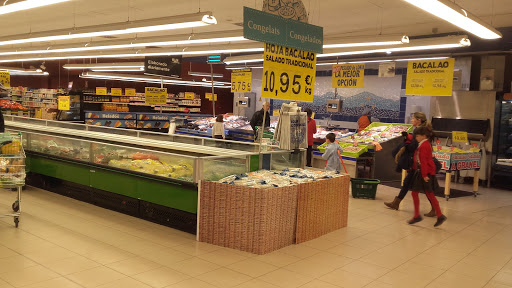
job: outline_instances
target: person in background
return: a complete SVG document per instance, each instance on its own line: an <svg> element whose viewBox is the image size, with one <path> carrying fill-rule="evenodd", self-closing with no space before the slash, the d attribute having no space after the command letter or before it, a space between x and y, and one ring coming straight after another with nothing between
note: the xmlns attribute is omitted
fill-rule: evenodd
<svg viewBox="0 0 512 288"><path fill-rule="evenodd" d="M225 139L225 130L223 120L223 116L224 115L221 114L217 115L216 121L213 126L212 133L212 138L219 139Z"/></svg>
<svg viewBox="0 0 512 288"><path fill-rule="evenodd" d="M420 112L416 112L412 114L411 123L415 129L412 134L406 135L405 143L397 153L395 157L397 160L398 168L401 170L407 170L407 174L404 179L403 184L399 193L397 197L391 202L385 202L384 204L388 207L395 210L399 210L400 203L404 199L411 187L414 173L412 169L413 161L413 155L417 148L419 143L415 140L415 132L418 127L426 127L431 130L431 124L427 120L425 113ZM427 217L432 217L437 216L433 207L429 213L423 215Z"/></svg>
<svg viewBox="0 0 512 288"><path fill-rule="evenodd" d="M330 133L326 135L326 143L328 144L325 149L325 153L322 156L323 159L327 160L325 169L328 171L335 171L340 172L342 168L342 164L340 158L340 156L343 151L340 145L336 143L335 142L336 137L334 133Z"/></svg>
<svg viewBox="0 0 512 288"><path fill-rule="evenodd" d="M371 120L370 115L371 109L368 107L364 109L361 117L359 118L358 123L358 129L357 133L359 133L369 126L371 124Z"/></svg>
<svg viewBox="0 0 512 288"><path fill-rule="evenodd" d="M308 119L307 126L308 147L307 150L307 162L306 166L311 167L312 167L312 160L313 146L313 142L314 140L313 135L317 133L317 128L316 123L314 119L312 119L312 111L309 107L304 110L307 114Z"/></svg>
<svg viewBox="0 0 512 288"><path fill-rule="evenodd" d="M251 119L250 124L253 130L255 135L255 139L257 139L257 128L255 127L259 127L263 126L263 120L265 112L266 112L265 123L264 127L269 127L270 125L270 117L269 113L270 103L266 102L262 104L262 109L254 113L254 114Z"/></svg>
<svg viewBox="0 0 512 288"><path fill-rule="evenodd" d="M439 187L436 176L436 168L433 160L432 147L429 141L432 135L432 130L425 126L416 129L415 134L416 141L419 143L414 155L413 165L414 175L412 187L412 194L414 206L414 217L407 222L410 224L414 224L423 220L419 213L419 207L420 205L418 193L423 190L430 201L436 212L437 220L433 227L438 227L446 221L447 217L442 214L439 204L433 192Z"/></svg>

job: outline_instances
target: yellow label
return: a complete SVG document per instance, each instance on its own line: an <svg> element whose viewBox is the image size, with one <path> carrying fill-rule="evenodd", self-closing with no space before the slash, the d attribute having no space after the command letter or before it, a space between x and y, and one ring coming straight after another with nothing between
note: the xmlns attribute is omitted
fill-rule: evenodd
<svg viewBox="0 0 512 288"><path fill-rule="evenodd" d="M184 99L194 99L195 97L195 93L191 92L185 92L184 95Z"/></svg>
<svg viewBox="0 0 512 288"><path fill-rule="evenodd" d="M136 90L132 88L126 88L125 91L125 96L136 96Z"/></svg>
<svg viewBox="0 0 512 288"><path fill-rule="evenodd" d="M105 87L96 87L96 95L107 95L107 88Z"/></svg>
<svg viewBox="0 0 512 288"><path fill-rule="evenodd" d="M247 92L251 92L252 78L252 73L250 69L242 69L240 70L234 70L231 74L231 92L236 92L240 93Z"/></svg>
<svg viewBox="0 0 512 288"><path fill-rule="evenodd" d="M70 110L70 96L58 96L58 110L63 110L67 111Z"/></svg>
<svg viewBox="0 0 512 288"><path fill-rule="evenodd" d="M314 95L316 68L316 54L314 53L272 44L265 44L261 98L267 98L280 99L296 101L312 102Z"/></svg>
<svg viewBox="0 0 512 288"><path fill-rule="evenodd" d="M273 115L271 116L279 116L280 110L273 110Z"/></svg>
<svg viewBox="0 0 512 288"><path fill-rule="evenodd" d="M124 95L122 93L122 88L111 88L111 95L114 96L120 96Z"/></svg>
<svg viewBox="0 0 512 288"><path fill-rule="evenodd" d="M315 112L312 112L312 114L311 118L314 119L315 115Z"/></svg>
<svg viewBox="0 0 512 288"><path fill-rule="evenodd" d="M212 93L206 93L205 96L206 99L212 101ZM214 98L215 100L213 101L217 101L218 98L216 97L219 95L215 94L214 93Z"/></svg>
<svg viewBox="0 0 512 288"><path fill-rule="evenodd" d="M332 88L364 88L364 76L365 64L339 64L333 65L332 76Z"/></svg>
<svg viewBox="0 0 512 288"><path fill-rule="evenodd" d="M145 90L145 103L148 104L156 104L160 105L167 104L167 88L160 88L146 87Z"/></svg>
<svg viewBox="0 0 512 288"><path fill-rule="evenodd" d="M439 96L452 96L453 84L454 66L455 60L452 58L448 59L427 61L409 61L407 73L406 95L416 95Z"/></svg>
<svg viewBox="0 0 512 288"><path fill-rule="evenodd" d="M468 136L467 132L456 131L452 131L452 134L453 142L464 143L468 143Z"/></svg>
<svg viewBox="0 0 512 288"><path fill-rule="evenodd" d="M0 72L0 84L1 84L5 87L11 87L10 84L10 73L8 72Z"/></svg>

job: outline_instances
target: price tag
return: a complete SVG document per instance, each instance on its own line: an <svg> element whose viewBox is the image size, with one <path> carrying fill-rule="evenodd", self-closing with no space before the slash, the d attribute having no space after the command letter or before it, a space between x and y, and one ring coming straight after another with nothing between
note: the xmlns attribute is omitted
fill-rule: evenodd
<svg viewBox="0 0 512 288"><path fill-rule="evenodd" d="M340 65L333 65L332 76L332 88L364 88L364 78L365 64L344 64Z"/></svg>
<svg viewBox="0 0 512 288"><path fill-rule="evenodd" d="M297 101L312 102L314 95L314 89L316 70L316 54L312 52L304 51L272 44L265 44L264 63L263 67L262 88L261 98L267 98L280 99Z"/></svg>
<svg viewBox="0 0 512 288"><path fill-rule="evenodd" d="M126 88L125 91L125 96L132 96L130 97L136 96L136 90L132 88Z"/></svg>
<svg viewBox="0 0 512 288"><path fill-rule="evenodd" d="M212 101L212 93L206 93L205 96L206 99ZM215 94L214 97L214 101L217 101L217 96L219 95Z"/></svg>
<svg viewBox="0 0 512 288"><path fill-rule="evenodd" d="M184 95L184 99L186 99L191 100L195 98L195 93L191 92L185 92Z"/></svg>
<svg viewBox="0 0 512 288"><path fill-rule="evenodd" d="M280 112L280 110L273 110L273 115L271 116L279 116Z"/></svg>
<svg viewBox="0 0 512 288"><path fill-rule="evenodd" d="M111 95L114 96L122 96L122 88L111 88Z"/></svg>
<svg viewBox="0 0 512 288"><path fill-rule="evenodd" d="M5 87L11 87L10 84L10 73L8 72L1 72L0 70L0 84L4 86Z"/></svg>
<svg viewBox="0 0 512 288"><path fill-rule="evenodd" d="M70 110L70 96L58 96L58 110L61 110L66 111Z"/></svg>
<svg viewBox="0 0 512 288"><path fill-rule="evenodd" d="M457 131L452 131L452 137L454 142L463 143L468 143L468 136L467 132Z"/></svg>
<svg viewBox="0 0 512 288"><path fill-rule="evenodd" d="M145 90L145 103L148 104L156 104L160 105L167 104L167 88L160 88L146 87Z"/></svg>
<svg viewBox="0 0 512 288"><path fill-rule="evenodd" d="M241 69L239 70L234 70L231 74L231 92L251 92L252 74L251 69Z"/></svg>
<svg viewBox="0 0 512 288"><path fill-rule="evenodd" d="M96 87L96 95L107 95L107 88L105 87Z"/></svg>

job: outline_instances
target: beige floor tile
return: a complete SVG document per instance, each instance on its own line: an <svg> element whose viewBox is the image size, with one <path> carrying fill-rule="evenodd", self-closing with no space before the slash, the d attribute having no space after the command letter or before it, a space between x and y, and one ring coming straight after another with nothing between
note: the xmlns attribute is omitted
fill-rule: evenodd
<svg viewBox="0 0 512 288"><path fill-rule="evenodd" d="M65 277L76 283L85 287L94 287L112 282L126 277L126 276L114 270L103 266L98 267L68 275Z"/></svg>
<svg viewBox="0 0 512 288"><path fill-rule="evenodd" d="M279 267L257 260L255 258L251 258L244 260L235 263L226 267L235 271L249 276L255 278L276 270L280 268Z"/></svg>
<svg viewBox="0 0 512 288"><path fill-rule="evenodd" d="M6 282L0 279L0 288L12 288L15 287Z"/></svg>
<svg viewBox="0 0 512 288"><path fill-rule="evenodd" d="M350 273L352 273L360 275L365 276L374 280L389 272L391 270L389 269L372 264L364 262L357 260L355 260L355 261L349 264L342 267L341 269Z"/></svg>
<svg viewBox="0 0 512 288"><path fill-rule="evenodd" d="M4 280L13 286L18 287L22 286L29 285L59 277L60 275L42 266L38 265L18 270L0 274L0 279Z"/></svg>
<svg viewBox="0 0 512 288"><path fill-rule="evenodd" d="M49 261L50 262L43 262L42 265L62 275L66 275L87 270L100 266L101 264L93 261L82 256L74 256L69 258Z"/></svg>
<svg viewBox="0 0 512 288"><path fill-rule="evenodd" d="M485 288L508 288L512 287L512 286L502 284L498 282L492 281L491 279L491 281L487 283L484 287Z"/></svg>
<svg viewBox="0 0 512 288"><path fill-rule="evenodd" d="M192 278L176 283L166 287L167 288L218 288L215 286L195 278Z"/></svg>
<svg viewBox="0 0 512 288"><path fill-rule="evenodd" d="M191 242L184 244L173 247L173 249L193 256L197 256L199 255L208 253L221 249L222 247L206 243L200 242Z"/></svg>
<svg viewBox="0 0 512 288"><path fill-rule="evenodd" d="M334 253L322 252L321 252L305 259L306 260L310 260L315 262L318 263L326 264L336 269L344 266L353 262L355 260L347 257L340 256Z"/></svg>
<svg viewBox="0 0 512 288"><path fill-rule="evenodd" d="M314 278L318 278L338 268L333 267L330 263L322 263L307 259L305 259L284 267L284 269L300 274L310 276Z"/></svg>
<svg viewBox="0 0 512 288"><path fill-rule="evenodd" d="M95 249L86 253L81 256L83 256L104 265L116 262L135 257L135 255L126 251L112 247L107 247L102 249Z"/></svg>
<svg viewBox="0 0 512 288"><path fill-rule="evenodd" d="M202 259L216 264L221 266L225 266L230 265L234 263L239 262L248 258L248 257L240 255L240 254L234 251L226 249L221 249L208 253L199 255L198 257Z"/></svg>
<svg viewBox="0 0 512 288"><path fill-rule="evenodd" d="M337 286L317 279L314 280L302 286L299 287L301 288L338 288L341 286Z"/></svg>
<svg viewBox="0 0 512 288"><path fill-rule="evenodd" d="M77 288L84 287L75 283L70 280L63 277L59 277L61 278L56 278L40 282L26 286L23 286L23 288ZM0 287L2 287L1 284Z"/></svg>
<svg viewBox="0 0 512 288"><path fill-rule="evenodd" d="M106 266L127 276L131 276L152 270L161 267L161 265L145 258L140 257L132 258L108 264Z"/></svg>
<svg viewBox="0 0 512 288"><path fill-rule="evenodd" d="M391 284L386 283L376 280L378 281L374 281L369 284L363 287L368 288L391 288L395 287Z"/></svg>
<svg viewBox="0 0 512 288"><path fill-rule="evenodd" d="M347 245L345 244L341 244L339 245L334 247L328 250L327 252L332 253L353 259L359 259L371 253L372 253L372 251Z"/></svg>
<svg viewBox="0 0 512 288"><path fill-rule="evenodd" d="M412 287L424 287L436 279L440 275L434 274L422 273L417 273L416 275L412 275L394 270L376 280L390 285L393 287L405 288Z"/></svg>
<svg viewBox="0 0 512 288"><path fill-rule="evenodd" d="M497 283L504 285L512 286L512 273L503 272L499 271L501 272L497 273L491 281Z"/></svg>
<svg viewBox="0 0 512 288"><path fill-rule="evenodd" d="M269 283L262 280L257 279L253 279L251 280L243 283L235 287L238 288L278 288L280 287Z"/></svg>
<svg viewBox="0 0 512 288"><path fill-rule="evenodd" d="M38 263L42 263L49 262L56 260L61 260L67 258L69 258L74 256L78 256L77 254L73 252L63 248L57 247L54 248L46 249L34 252L26 253L24 253L24 256Z"/></svg>
<svg viewBox="0 0 512 288"><path fill-rule="evenodd" d="M152 287L148 285L134 279L130 277L126 277L103 285L98 286L98 288L146 288L150 288Z"/></svg>
<svg viewBox="0 0 512 288"><path fill-rule="evenodd" d="M346 288L358 288L363 287L371 283L374 279L364 276L357 274L352 273L341 269L336 269L338 270L333 271L319 278L319 280L335 285Z"/></svg>
<svg viewBox="0 0 512 288"><path fill-rule="evenodd" d="M0 258L5 258L14 256L19 255L18 253L13 250L10 249L4 246L0 246Z"/></svg>
<svg viewBox="0 0 512 288"><path fill-rule="evenodd" d="M195 278L203 281L208 283L217 287L224 288L234 287L248 281L252 279L252 277L246 275L226 268L222 268L203 274Z"/></svg>
<svg viewBox="0 0 512 288"><path fill-rule="evenodd" d="M498 272L498 270L495 270L487 269L487 267L479 266L481 265L468 264L461 261L449 269L448 271L463 275L477 279L486 280L488 281L494 277Z"/></svg>
<svg viewBox="0 0 512 288"><path fill-rule="evenodd" d="M467 256L460 261L463 263L468 264L476 266L481 266L487 269L494 270L500 270L509 262L511 258L507 255L501 255L488 255L484 256L470 255Z"/></svg>
<svg viewBox="0 0 512 288"><path fill-rule="evenodd" d="M167 267L162 267L132 276L132 278L144 283L153 287L163 287L178 283L191 277L187 276L187 275Z"/></svg>
<svg viewBox="0 0 512 288"><path fill-rule="evenodd" d="M259 279L282 288L292 288L299 287L313 280L313 277L297 273L284 269L281 269L274 271L264 275L258 278Z"/></svg>
<svg viewBox="0 0 512 288"><path fill-rule="evenodd" d="M304 259L312 256L321 252L323 251L313 248L300 244L298 245L291 245L279 250L279 252L281 252Z"/></svg>
<svg viewBox="0 0 512 288"><path fill-rule="evenodd" d="M301 258L292 255L279 251L275 251L268 254L256 256L254 259L273 265L279 267L281 267L292 264L292 263L297 262L301 260Z"/></svg>
<svg viewBox="0 0 512 288"><path fill-rule="evenodd" d="M320 237L322 238L319 238L302 243L302 245L313 248L318 250L325 251L330 249L338 245L338 241L334 241L326 239L325 237Z"/></svg>
<svg viewBox="0 0 512 288"><path fill-rule="evenodd" d="M177 262L173 265L169 266L171 268L178 271L188 275L194 277L201 275L220 268L221 266L211 262L202 259L197 257L195 257L183 261Z"/></svg>
<svg viewBox="0 0 512 288"><path fill-rule="evenodd" d="M420 264L409 261L395 269L395 271L403 273L407 275L419 278L425 277L423 276L428 275L428 279L434 279L438 277L445 272L446 272L446 269L443 269L438 267L434 267L427 265Z"/></svg>
<svg viewBox="0 0 512 288"><path fill-rule="evenodd" d="M466 275L456 273L449 271L443 274L439 277L433 281L426 287L431 288L463 287L466 288L480 288L486 285L490 281L483 279L476 279L471 277L467 277Z"/></svg>
<svg viewBox="0 0 512 288"><path fill-rule="evenodd" d="M190 255L173 249L167 248L166 250L165 248L160 250L158 249L153 249L142 252L142 257L165 266L169 267L175 264L175 263L183 261L194 257Z"/></svg>
<svg viewBox="0 0 512 288"><path fill-rule="evenodd" d="M27 268L33 266L37 266L38 264L31 260L23 256L19 255L0 259L0 274L3 273L14 272L26 269Z"/></svg>

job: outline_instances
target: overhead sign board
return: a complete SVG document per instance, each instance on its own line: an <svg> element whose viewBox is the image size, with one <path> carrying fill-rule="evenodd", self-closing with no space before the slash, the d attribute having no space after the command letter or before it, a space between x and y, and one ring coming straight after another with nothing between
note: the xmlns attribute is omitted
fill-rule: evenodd
<svg viewBox="0 0 512 288"><path fill-rule="evenodd" d="M0 84L5 87L11 87L10 84L10 72L0 71Z"/></svg>
<svg viewBox="0 0 512 288"><path fill-rule="evenodd" d="M146 87L145 90L145 103L148 104L158 104L162 105L167 104L167 88L160 88Z"/></svg>
<svg viewBox="0 0 512 288"><path fill-rule="evenodd" d="M145 57L144 74L170 77L174 76L181 77L181 61L182 61L181 57L161 56L163 57Z"/></svg>
<svg viewBox="0 0 512 288"><path fill-rule="evenodd" d="M236 92L240 93L251 92L252 77L252 73L251 69L241 69L237 70L233 70L231 74L231 92Z"/></svg>
<svg viewBox="0 0 512 288"><path fill-rule="evenodd" d="M58 96L58 110L66 111L70 110L70 96Z"/></svg>
<svg viewBox="0 0 512 288"><path fill-rule="evenodd" d="M452 96L453 92L453 80L455 59L451 58L450 59L446 59L426 61L409 61L407 73L406 95L444 96Z"/></svg>
<svg viewBox="0 0 512 288"><path fill-rule="evenodd" d="M365 64L339 64L333 65L332 76L332 88L364 88L364 78Z"/></svg>
<svg viewBox="0 0 512 288"><path fill-rule="evenodd" d="M323 27L318 26L305 23L296 20L286 19L279 16L246 7L244 7L244 37L253 40L307 51L317 53L323 53Z"/></svg>

